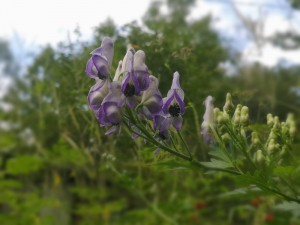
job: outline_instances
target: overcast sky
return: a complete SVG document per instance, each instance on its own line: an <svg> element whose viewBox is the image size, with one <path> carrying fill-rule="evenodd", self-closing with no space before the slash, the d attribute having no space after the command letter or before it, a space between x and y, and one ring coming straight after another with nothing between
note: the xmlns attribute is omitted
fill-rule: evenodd
<svg viewBox="0 0 300 225"><path fill-rule="evenodd" d="M78 25L86 38L90 37L94 28L109 17L113 19L119 26L129 22L136 20L140 21L152 0L110 0L106 1L102 0L3 0L0 6L0 38L17 41L16 40L22 39L22 43L13 44L15 52L23 44L30 47L50 43L54 45L58 42L66 39L68 32L71 33ZM198 18L211 13L214 20L213 28L217 30L226 38L232 41L243 53L243 59L246 61L260 61L269 66L275 66L282 58L293 63L300 63L299 51L283 51L268 44L265 45L262 52L258 51L247 31L242 29L242 24L237 20L232 7L231 2L235 2L240 12L253 19L262 19L266 22L263 31L265 37L270 36L277 31L286 31L292 28L300 33L300 17L299 12L292 12L285 0L198 0L196 5L191 14L190 18ZM293 25L289 19L292 16L299 19L294 21Z"/></svg>

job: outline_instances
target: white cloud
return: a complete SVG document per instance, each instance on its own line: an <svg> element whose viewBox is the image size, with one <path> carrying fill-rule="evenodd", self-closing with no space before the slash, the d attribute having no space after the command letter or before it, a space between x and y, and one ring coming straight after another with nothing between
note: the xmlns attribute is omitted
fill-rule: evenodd
<svg viewBox="0 0 300 225"><path fill-rule="evenodd" d="M10 38L14 32L26 39L39 43L56 43L59 41L66 39L67 32L74 30L78 24L81 28L83 33L87 35L91 34L92 28L109 17L113 19L116 23L121 25L130 21L140 19L145 12L150 2L149 1L129 0L125 1L121 0L110 0L106 1L102 0L53 0L49 1L33 0L10 0L1 3L0 14L0 21L1 33L0 37Z"/></svg>

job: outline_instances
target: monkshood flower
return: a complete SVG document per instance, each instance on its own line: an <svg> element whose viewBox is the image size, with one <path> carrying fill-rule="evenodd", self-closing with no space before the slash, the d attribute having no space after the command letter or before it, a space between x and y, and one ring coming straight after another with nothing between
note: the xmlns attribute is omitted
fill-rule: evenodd
<svg viewBox="0 0 300 225"><path fill-rule="evenodd" d="M120 131L122 119L122 108L124 104L124 98L122 97L121 84L120 82L116 81L115 81L110 84L110 89L108 95L104 98L100 108L99 109L97 117L101 126L112 126L112 128L108 130L105 134L105 135L109 135L115 133L119 133Z"/></svg>
<svg viewBox="0 0 300 225"><path fill-rule="evenodd" d="M201 125L202 130L201 131L202 136L205 143L210 143L214 140L213 135L211 131L211 127L209 126L213 126L215 122L214 113L214 109L213 100L212 96L208 96L204 102L205 108L205 112L203 117L203 121Z"/></svg>
<svg viewBox="0 0 300 225"><path fill-rule="evenodd" d="M100 108L104 98L106 97L109 92L109 81L107 80L99 80L101 79L97 80L96 84L92 86L89 92L88 97L88 101L91 109L96 113L99 109Z"/></svg>
<svg viewBox="0 0 300 225"><path fill-rule="evenodd" d="M102 42L101 46L91 52L91 57L88 61L86 66L86 70L85 70L88 76L94 79L105 79L109 76L109 72L111 67L114 51L114 46L113 42L109 37L105 37Z"/></svg>
<svg viewBox="0 0 300 225"><path fill-rule="evenodd" d="M182 115L184 114L185 110L185 103L183 102L184 98L184 93L180 86L179 80L180 76L178 72L175 72L173 76L173 80L171 88L167 93L167 97L163 99L164 103L162 110L163 114L167 115L166 116L166 119L170 121L165 123L171 123L178 132L181 129L183 120Z"/></svg>
<svg viewBox="0 0 300 225"><path fill-rule="evenodd" d="M152 120L154 116L161 112L161 111L163 104L162 97L160 92L158 88L158 83L159 83L157 78L151 75L150 76L150 83L149 88L142 93L141 104L140 102L141 110L141 114L144 115L147 119Z"/></svg>
<svg viewBox="0 0 300 225"><path fill-rule="evenodd" d="M140 50L136 52L131 47L127 52L123 60L122 69L124 72L122 83L122 87L121 88L122 92L126 98L126 102L129 108L133 108L137 105L138 101L136 96L140 96L141 92L145 90L149 87L150 82L149 73L147 67L144 62L145 62L145 53Z"/></svg>

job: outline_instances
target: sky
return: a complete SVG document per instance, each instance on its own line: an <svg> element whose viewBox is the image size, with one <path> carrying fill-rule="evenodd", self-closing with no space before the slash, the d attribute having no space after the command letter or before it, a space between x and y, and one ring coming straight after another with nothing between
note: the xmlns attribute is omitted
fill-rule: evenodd
<svg viewBox="0 0 300 225"><path fill-rule="evenodd" d="M60 41L66 40L68 36L78 26L79 26L84 38L90 38L93 32L93 28L108 18L112 18L116 24L121 25L135 20L140 21L150 4L152 0L110 0L106 1L102 0L3 0L0 6L0 37L11 41L13 50L18 58L26 64L26 56L28 49L34 49L49 43L54 46ZM292 11L290 7L286 4L286 0L196 0L197 4L192 11L189 19L193 20L211 14L213 19L212 28L219 32L222 37L228 40L236 48L241 51L243 61L248 62L258 61L270 67L274 66L283 60L293 63L300 64L299 50L287 51L283 51L265 42L262 49L258 49L248 31L243 29L243 25L239 19L237 19L236 12L232 6L232 2L236 3L236 9L245 16L254 20L260 19L264 21L264 25L262 29L263 39L267 39L278 31L286 31L292 28L296 32L300 33L300 13Z"/></svg>

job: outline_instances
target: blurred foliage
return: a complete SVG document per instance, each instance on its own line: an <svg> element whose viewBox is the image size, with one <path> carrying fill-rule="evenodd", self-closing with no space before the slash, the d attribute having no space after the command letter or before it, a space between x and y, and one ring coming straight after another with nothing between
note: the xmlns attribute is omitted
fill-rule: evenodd
<svg viewBox="0 0 300 225"><path fill-rule="evenodd" d="M154 148L143 144L143 140L132 141L129 134L124 133L117 137L104 136L104 128L100 127L88 106L86 98L89 88L93 83L84 73L86 63L90 52L99 45L103 36L112 36L115 41L115 54L113 63L115 67L126 51L126 46L130 43L137 49L143 49L146 53L146 63L152 74L160 78L160 88L165 95L171 84L172 73L180 71L182 86L186 94L186 102L190 103L185 116L184 131L191 150L202 160L207 159L207 148L202 143L199 131L203 110L203 101L208 94L214 96L217 104L223 102L226 91L232 91L235 99L250 107L253 113L250 119L264 121L263 115L268 111L283 117L289 110L299 114L299 96L291 88L299 88L299 68L270 70L258 65L240 68L240 76L228 77L218 65L229 58L227 51L222 45L217 34L210 29L210 17L188 23L186 19L194 0L174 1L167 1L171 14L167 16L160 12L161 2L153 2L145 16L143 26L134 22L119 28L110 19L96 27L93 42L82 41L79 28L74 32L78 35L76 41L60 43L56 48L47 45L36 58L24 76L16 77L12 86L3 101L10 106L9 111L1 109L0 116L1 125L0 148L0 224L10 225L37 224L77 225L110 224L233 224L284 224L300 221L297 206L281 201L273 196L263 196L256 192L240 195L232 194L230 198L221 195L239 186L239 183L229 175L219 173L205 174L201 171L191 170L190 166L183 167L167 154L153 155ZM292 208L287 212L286 207Z"/></svg>

